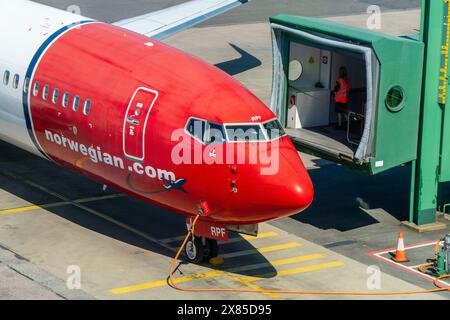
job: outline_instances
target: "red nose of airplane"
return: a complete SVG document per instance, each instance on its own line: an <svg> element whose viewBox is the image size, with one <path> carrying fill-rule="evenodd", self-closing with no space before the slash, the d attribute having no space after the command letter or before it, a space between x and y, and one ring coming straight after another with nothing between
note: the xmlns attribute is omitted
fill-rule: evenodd
<svg viewBox="0 0 450 320"><path fill-rule="evenodd" d="M297 152L288 139L286 137L280 144L278 172L273 175L262 177L267 183L266 187L257 201L260 203L260 214L265 216L266 219L274 219L299 213L309 207L313 200L314 194L313 186L310 178Z"/></svg>
<svg viewBox="0 0 450 320"><path fill-rule="evenodd" d="M243 173L237 180L237 193L233 195L225 205L227 208L219 215L225 218L235 220L235 223L250 224L273 220L284 217L296 214L306 209L312 203L314 195L314 189L310 178L297 152L289 139L287 137L280 139L279 147L272 152L278 152L278 156L272 157L270 165L261 165L253 168L252 174Z"/></svg>

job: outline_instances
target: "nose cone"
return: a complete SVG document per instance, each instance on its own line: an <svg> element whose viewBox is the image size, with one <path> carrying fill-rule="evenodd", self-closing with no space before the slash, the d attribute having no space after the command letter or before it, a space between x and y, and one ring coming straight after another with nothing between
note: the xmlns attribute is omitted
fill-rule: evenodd
<svg viewBox="0 0 450 320"><path fill-rule="evenodd" d="M309 176L305 175L292 176L292 175L282 180L286 185L273 188L273 204L279 207L278 212L279 217L296 214L308 208L312 203L314 195L314 190Z"/></svg>
<svg viewBox="0 0 450 320"><path fill-rule="evenodd" d="M250 224L263 222L277 219L296 214L304 210L312 203L314 195L314 189L310 178L297 152L291 142L287 137L280 140L280 145L275 152L278 154L270 165L270 170L265 166L252 167L252 172L245 177L241 176L237 181L238 192L228 199L224 204L224 211L221 212L221 219L238 224Z"/></svg>
<svg viewBox="0 0 450 320"><path fill-rule="evenodd" d="M293 215L298 213L309 207L313 200L314 196L314 189L310 178L307 171L302 162L296 150L289 144L280 148L279 170L276 174L265 178L271 186L265 193L263 197L260 201L267 207L272 207L273 214L276 214L276 218Z"/></svg>

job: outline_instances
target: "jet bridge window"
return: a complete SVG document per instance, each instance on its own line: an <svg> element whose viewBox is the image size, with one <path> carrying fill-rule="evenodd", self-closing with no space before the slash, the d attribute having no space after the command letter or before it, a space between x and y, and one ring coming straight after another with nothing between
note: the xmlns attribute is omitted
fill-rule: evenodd
<svg viewBox="0 0 450 320"><path fill-rule="evenodd" d="M249 142L266 141L266 139L262 129L260 125L251 124L249 125L226 125L226 130L228 138L228 141L233 142Z"/></svg>
<svg viewBox="0 0 450 320"><path fill-rule="evenodd" d="M16 89L18 88L19 84L20 77L19 74L15 74L13 80L13 88Z"/></svg>
<svg viewBox="0 0 450 320"><path fill-rule="evenodd" d="M400 110L403 106L404 100L405 100L404 91L402 87L398 86L393 86L388 92L386 98L386 105L390 110L395 112Z"/></svg>
<svg viewBox="0 0 450 320"><path fill-rule="evenodd" d="M9 83L10 75L10 71L5 71L4 75L3 80L4 85L7 86Z"/></svg>

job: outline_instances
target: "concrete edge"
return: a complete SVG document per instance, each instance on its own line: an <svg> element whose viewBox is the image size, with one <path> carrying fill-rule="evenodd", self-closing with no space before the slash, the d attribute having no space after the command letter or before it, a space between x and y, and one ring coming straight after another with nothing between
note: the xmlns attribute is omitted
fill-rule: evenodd
<svg viewBox="0 0 450 320"><path fill-rule="evenodd" d="M432 223L423 225L417 225L414 223L407 221L403 221L401 224L406 227L412 230L420 233L444 230L448 227L445 223L439 222Z"/></svg>

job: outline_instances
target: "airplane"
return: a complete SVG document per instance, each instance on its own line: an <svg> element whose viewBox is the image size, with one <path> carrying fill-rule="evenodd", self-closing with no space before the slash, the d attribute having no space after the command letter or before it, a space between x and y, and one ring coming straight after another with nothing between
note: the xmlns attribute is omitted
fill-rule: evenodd
<svg viewBox="0 0 450 320"><path fill-rule="evenodd" d="M229 230L256 235L258 224L299 213L307 208L313 200L314 190L309 176L296 150L273 112L241 84L221 70L159 41L210 18L244 4L248 0L194 0L162 10L109 24L26 0L0 0L0 139L52 162L85 175L98 182L145 201L186 216L186 226L191 225L193 216L202 215L185 250L187 261L199 264L218 255L217 240L227 240ZM267 161L249 154L255 146L273 157L277 169L265 174L263 169L270 169ZM246 153L244 162L238 159L239 151Z"/></svg>

